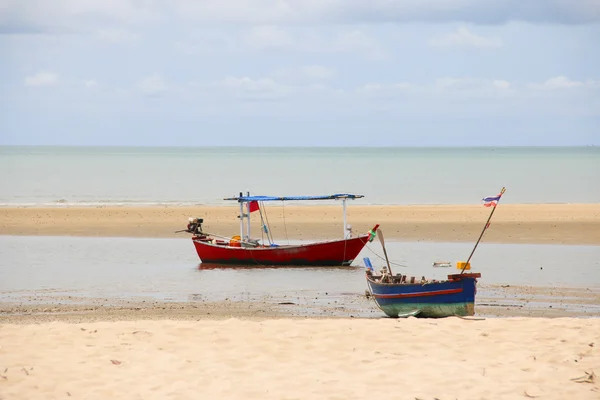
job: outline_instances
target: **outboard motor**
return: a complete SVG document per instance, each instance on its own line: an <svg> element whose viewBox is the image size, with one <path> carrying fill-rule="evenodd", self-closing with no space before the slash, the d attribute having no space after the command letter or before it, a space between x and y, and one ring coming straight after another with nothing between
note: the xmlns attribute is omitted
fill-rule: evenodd
<svg viewBox="0 0 600 400"><path fill-rule="evenodd" d="M189 222L187 226L187 232L200 235L202 234L202 227L203 219L201 218L192 218L192 217L188 220Z"/></svg>

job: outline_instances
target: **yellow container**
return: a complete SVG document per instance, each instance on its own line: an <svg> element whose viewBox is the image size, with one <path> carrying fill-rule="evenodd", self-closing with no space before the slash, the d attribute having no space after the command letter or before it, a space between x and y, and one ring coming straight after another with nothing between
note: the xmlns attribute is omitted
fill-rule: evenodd
<svg viewBox="0 0 600 400"><path fill-rule="evenodd" d="M231 237L229 244L230 247L241 247L241 237L238 235L236 235Z"/></svg>
<svg viewBox="0 0 600 400"><path fill-rule="evenodd" d="M462 269L469 270L471 269L470 264L471 263L467 263L460 261L458 263L457 261L456 267L457 269L462 270ZM466 265L466 269L465 267L464 269L465 265Z"/></svg>

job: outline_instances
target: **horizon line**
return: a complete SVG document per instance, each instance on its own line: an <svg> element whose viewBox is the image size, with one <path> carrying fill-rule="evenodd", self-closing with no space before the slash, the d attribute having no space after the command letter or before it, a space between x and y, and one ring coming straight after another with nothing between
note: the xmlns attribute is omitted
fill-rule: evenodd
<svg viewBox="0 0 600 400"><path fill-rule="evenodd" d="M451 145L351 145L338 146L332 145L236 145L139 145L129 144L125 145L121 144L0 144L0 147L73 147L98 147L113 148L117 147L124 148L562 148L599 147L600 144L588 144L566 145L551 144L547 145Z"/></svg>

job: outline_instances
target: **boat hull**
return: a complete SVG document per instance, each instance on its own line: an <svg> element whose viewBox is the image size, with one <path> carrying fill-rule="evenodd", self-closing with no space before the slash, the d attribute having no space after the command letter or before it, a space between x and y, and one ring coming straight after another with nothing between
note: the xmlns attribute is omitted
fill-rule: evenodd
<svg viewBox="0 0 600 400"><path fill-rule="evenodd" d="M213 244L209 242L193 239L194 246L201 261L208 263L245 265L261 265L270 266L275 265L286 266L349 266L358 255L368 241L370 235L365 235L349 239L298 245L287 245L272 247L263 247L251 248L226 246Z"/></svg>
<svg viewBox="0 0 600 400"><path fill-rule="evenodd" d="M452 316L470 316L474 315L475 298L477 281L473 273L463 277L453 276L457 277L447 281L421 284L393 284L376 282L367 275L367 281L373 298L379 308L388 316L394 318L410 316L433 318L438 318Z"/></svg>

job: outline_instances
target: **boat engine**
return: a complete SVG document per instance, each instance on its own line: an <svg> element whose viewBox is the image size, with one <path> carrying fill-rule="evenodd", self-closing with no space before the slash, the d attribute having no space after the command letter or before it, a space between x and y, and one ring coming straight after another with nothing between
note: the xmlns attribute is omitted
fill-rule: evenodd
<svg viewBox="0 0 600 400"><path fill-rule="evenodd" d="M201 218L194 218L190 217L188 221L187 229L186 231L190 233L201 235L202 233L202 227L203 219Z"/></svg>

